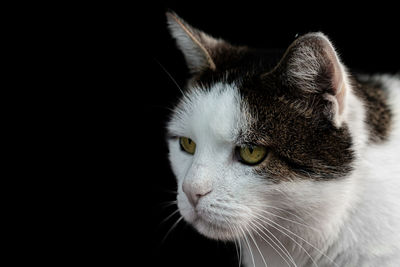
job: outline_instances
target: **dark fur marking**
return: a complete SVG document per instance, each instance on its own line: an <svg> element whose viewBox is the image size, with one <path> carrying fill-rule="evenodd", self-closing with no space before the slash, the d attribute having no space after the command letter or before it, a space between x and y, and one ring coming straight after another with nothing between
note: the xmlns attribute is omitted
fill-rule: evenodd
<svg viewBox="0 0 400 267"><path fill-rule="evenodd" d="M370 130L369 141L374 143L381 142L387 140L390 132L392 121L392 113L387 103L388 97L387 93L380 82L372 79L369 79L365 81L362 81L354 79L353 86L357 95L361 98L364 103L367 110L367 114L366 122Z"/></svg>
<svg viewBox="0 0 400 267"><path fill-rule="evenodd" d="M258 50L245 47L234 47L228 44L223 43L218 46L218 54L213 53L213 58L216 63L216 70L207 69L202 72L196 74L192 77L191 82L193 84L198 84L206 88L210 88L214 83L219 82L231 83L241 79L245 79L247 77L252 77L255 71L272 69L276 65L283 53L283 50Z"/></svg>
<svg viewBox="0 0 400 267"><path fill-rule="evenodd" d="M260 53L254 50L247 50L243 48L239 51L230 50L225 56L221 54L216 62L224 62L223 68L217 63L217 71L205 71L194 78L194 82L202 85L206 88L211 87L216 82L221 81L229 83L236 82L243 98L250 108L251 115L257 119L251 127L239 137L238 143L252 143L266 146L272 150L272 156L254 169L256 173L276 182L302 177L306 179L325 180L344 176L352 170L351 164L354 158L351 137L346 126L338 129L334 126L327 112L331 103L323 98L323 92L318 92L314 94L305 94L300 90L287 84L282 73L274 72L261 78L262 74L271 70L278 61L279 56L283 53L276 53L272 61L267 58L270 53ZM233 59L235 60L229 64L224 60Z"/></svg>
<svg viewBox="0 0 400 267"><path fill-rule="evenodd" d="M344 176L352 170L351 164L354 158L351 137L346 126L336 128L325 111L330 104L319 94L298 95L289 93L294 88L287 88L279 75L272 74L267 78L256 82L256 77L242 84L241 92L250 109L250 113L257 119L253 126L240 137L248 142L257 142L270 148L273 152L273 156L267 161L259 166L257 173L270 177L275 181L291 179L298 177L310 178L318 180L325 180Z"/></svg>

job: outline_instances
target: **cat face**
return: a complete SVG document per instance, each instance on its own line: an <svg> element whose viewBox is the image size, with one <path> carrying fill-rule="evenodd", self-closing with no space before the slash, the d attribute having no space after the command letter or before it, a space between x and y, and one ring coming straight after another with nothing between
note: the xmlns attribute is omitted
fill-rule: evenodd
<svg viewBox="0 0 400 267"><path fill-rule="evenodd" d="M255 178L250 167L244 165L236 159L235 154L236 142L240 132L246 128L246 119L242 112L241 101L237 89L232 85L218 83L208 90L197 88L184 98L169 124L168 130L172 137L169 141L170 161L178 182L178 206L183 217L192 224L202 233L213 238L229 238L230 229L225 226L245 219L246 210L241 210L247 206L242 204L248 202L248 194L253 186L248 182ZM188 153L180 143L180 137L188 137L196 144L194 154Z"/></svg>
<svg viewBox="0 0 400 267"><path fill-rule="evenodd" d="M185 57L193 76L179 103L172 114L168 126L169 159L178 184L178 207L183 217L201 233L211 238L228 240L247 235L250 229L262 227L262 222L276 222L281 211L297 214L321 207L329 214L320 220L329 220L345 202L343 184L348 184L345 178L351 173L356 156L351 124L352 118L348 108L347 79L345 71L328 39L320 33L309 34L299 38L291 45L279 61L271 61L271 55L244 47L235 47L219 39L215 39L192 27L171 12L167 14L170 29ZM341 199L333 204L333 199Z"/></svg>

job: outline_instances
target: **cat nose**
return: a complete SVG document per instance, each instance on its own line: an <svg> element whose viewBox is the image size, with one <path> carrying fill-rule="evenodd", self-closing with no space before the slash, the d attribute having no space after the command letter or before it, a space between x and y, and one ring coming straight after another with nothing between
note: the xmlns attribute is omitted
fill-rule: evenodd
<svg viewBox="0 0 400 267"><path fill-rule="evenodd" d="M182 186L183 191L186 195L189 201L193 207L196 207L200 199L210 193L211 193L212 189L208 186L203 184L204 185L195 184L187 182L184 181L184 182Z"/></svg>

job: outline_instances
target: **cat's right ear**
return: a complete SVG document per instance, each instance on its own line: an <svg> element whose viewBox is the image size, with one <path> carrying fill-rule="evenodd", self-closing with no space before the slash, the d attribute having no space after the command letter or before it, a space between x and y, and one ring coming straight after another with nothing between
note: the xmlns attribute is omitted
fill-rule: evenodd
<svg viewBox="0 0 400 267"><path fill-rule="evenodd" d="M198 73L207 69L215 70L216 67L213 50L223 41L219 39L216 39L197 29L191 26L173 12L166 12L168 27L172 36L176 39L177 45L184 55L186 61L191 73Z"/></svg>

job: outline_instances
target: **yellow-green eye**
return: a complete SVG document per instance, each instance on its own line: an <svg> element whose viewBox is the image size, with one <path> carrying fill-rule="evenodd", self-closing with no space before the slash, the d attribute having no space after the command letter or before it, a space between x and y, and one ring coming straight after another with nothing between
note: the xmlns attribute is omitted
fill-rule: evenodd
<svg viewBox="0 0 400 267"><path fill-rule="evenodd" d="M196 149L196 143L192 140L189 138L184 137L180 137L179 140L181 148L181 149L190 154L194 154Z"/></svg>
<svg viewBox="0 0 400 267"><path fill-rule="evenodd" d="M266 148L262 146L244 146L242 147L238 147L236 151L237 151L237 156L240 162L250 165L254 165L258 164L264 160L268 152Z"/></svg>

